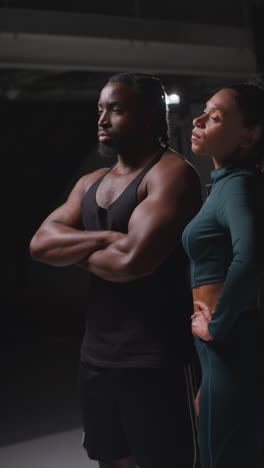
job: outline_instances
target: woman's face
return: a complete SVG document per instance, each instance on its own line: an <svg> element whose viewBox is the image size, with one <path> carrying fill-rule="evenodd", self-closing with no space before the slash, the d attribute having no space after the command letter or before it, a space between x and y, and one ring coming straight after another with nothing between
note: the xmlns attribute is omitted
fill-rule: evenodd
<svg viewBox="0 0 264 468"><path fill-rule="evenodd" d="M203 114L199 117L195 118L193 122L194 128L192 134L192 150L195 154L202 155L207 155L211 156L218 167L229 160L240 159L242 154L241 150L248 139L250 130L243 125L243 119L235 98L236 92L230 88L225 88L216 93L207 103Z"/></svg>

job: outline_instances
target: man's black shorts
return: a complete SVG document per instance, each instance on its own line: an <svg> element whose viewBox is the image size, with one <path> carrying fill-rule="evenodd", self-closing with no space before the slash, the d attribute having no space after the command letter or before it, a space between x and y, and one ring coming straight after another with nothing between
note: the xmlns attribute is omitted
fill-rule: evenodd
<svg viewBox="0 0 264 468"><path fill-rule="evenodd" d="M88 364L80 364L80 390L84 432L83 445L91 459L107 462L124 458L133 455L141 468L167 468L171 467L190 468L195 467L196 447L196 427L193 408L193 402L194 394L190 385L191 377L188 367L176 365L174 369L134 368L119 369L107 368L101 368Z"/></svg>

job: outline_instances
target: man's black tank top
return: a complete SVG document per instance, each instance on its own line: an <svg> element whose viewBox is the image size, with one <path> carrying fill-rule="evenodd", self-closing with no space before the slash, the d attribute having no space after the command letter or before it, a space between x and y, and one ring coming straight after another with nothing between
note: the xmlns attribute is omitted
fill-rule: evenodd
<svg viewBox="0 0 264 468"><path fill-rule="evenodd" d="M187 257L180 244L155 272L149 276L136 280L122 283L107 281L91 273L90 300L86 320L86 325L81 347L81 361L104 367L157 367L188 360L193 349L190 322L190 316L192 312L192 299L189 281L189 271ZM82 216L84 228L88 230L111 230L124 233L128 233L128 223L132 213L137 205L137 187L145 175L159 160L164 150L164 148L132 181L124 190L119 197L106 208L100 207L96 201L96 191L101 181L108 171L102 176L89 188L82 201Z"/></svg>

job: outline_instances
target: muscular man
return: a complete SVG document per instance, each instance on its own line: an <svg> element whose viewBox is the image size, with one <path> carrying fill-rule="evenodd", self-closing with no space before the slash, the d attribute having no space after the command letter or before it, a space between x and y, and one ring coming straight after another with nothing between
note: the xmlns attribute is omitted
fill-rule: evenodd
<svg viewBox="0 0 264 468"><path fill-rule="evenodd" d="M195 455L194 426L192 416L193 400L188 364L192 360L193 346L190 323L192 301L186 257L180 239L184 227L201 207L200 181L195 168L179 154L168 148L168 130L164 87L158 78L144 74L122 73L111 77L101 92L98 104L99 117L98 124L99 151L102 155L118 157L111 168L102 168L84 176L77 182L66 202L47 217L34 236L29 247L33 259L59 267L76 264L87 270L91 286L90 304L80 354L80 384L84 431L83 444L90 458L98 461L101 468L161 468L180 467L193 468Z"/></svg>

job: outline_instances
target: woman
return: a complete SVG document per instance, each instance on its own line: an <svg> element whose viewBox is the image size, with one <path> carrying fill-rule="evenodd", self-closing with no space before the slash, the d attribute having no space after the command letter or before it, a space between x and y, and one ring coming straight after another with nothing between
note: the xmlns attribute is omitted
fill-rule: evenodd
<svg viewBox="0 0 264 468"><path fill-rule="evenodd" d="M261 168L264 145L264 82L260 76L253 81L230 86L219 91L207 102L205 112L194 120L194 129L192 135L192 150L197 155L211 155L215 168L212 173L212 187L209 195L197 216L188 224L183 234L183 244L190 259L194 305L194 313L192 317L192 327L202 371L202 380L199 401L199 442L202 468L263 468L264 464L264 320L257 299L264 268L264 257L263 252L264 236L262 223L264 198L264 175Z"/></svg>

